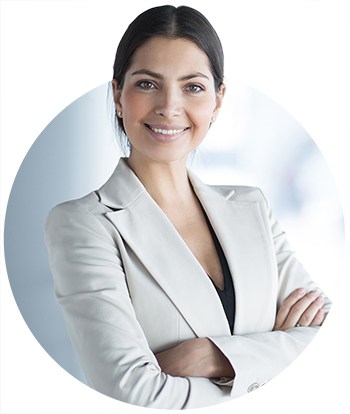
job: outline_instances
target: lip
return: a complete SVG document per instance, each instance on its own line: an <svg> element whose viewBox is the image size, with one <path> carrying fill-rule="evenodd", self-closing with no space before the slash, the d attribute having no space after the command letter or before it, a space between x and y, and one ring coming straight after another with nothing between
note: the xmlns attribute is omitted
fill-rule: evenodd
<svg viewBox="0 0 350 414"><path fill-rule="evenodd" d="M180 138L188 131L189 127L175 125L153 124L144 124L146 129L150 135L154 138L159 142L164 143L168 143L173 142L179 139ZM157 129L169 131L180 131L180 132L168 134L164 134L154 131L154 129Z"/></svg>

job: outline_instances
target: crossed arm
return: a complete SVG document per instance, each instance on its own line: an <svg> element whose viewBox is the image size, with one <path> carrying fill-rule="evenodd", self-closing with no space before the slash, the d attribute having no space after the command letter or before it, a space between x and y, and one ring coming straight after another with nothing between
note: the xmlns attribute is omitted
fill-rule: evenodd
<svg viewBox="0 0 350 414"><path fill-rule="evenodd" d="M209 338L196 338L184 342L170 349L161 352L156 355L157 360L163 372L173 376L182 377L200 377L209 378L224 377L235 378L235 373L234 368L229 361L217 346ZM324 302L324 298L316 289L308 292L303 288L299 288L294 291L284 300L277 313L273 331L285 331L296 326L301 326L305 327L322 325L326 315L325 311L323 307Z"/></svg>
<svg viewBox="0 0 350 414"><path fill-rule="evenodd" d="M299 354L315 335L324 318L322 302L310 293L294 289L300 285L310 292L315 286L295 260L278 229L274 230L279 269L279 291L277 302L279 307L273 332L193 339L182 343L173 348L155 355L151 351L143 331L135 316L126 283L119 252L112 237L102 223L88 211L76 203L69 202L53 210L47 222L47 243L55 284L57 298L62 306L68 330L85 374L93 388L111 397L133 404L150 407L179 409L206 406L223 402L245 393L253 382L263 384L282 370ZM215 377L235 377L233 386L218 386ZM296 323L306 327L295 328Z"/></svg>

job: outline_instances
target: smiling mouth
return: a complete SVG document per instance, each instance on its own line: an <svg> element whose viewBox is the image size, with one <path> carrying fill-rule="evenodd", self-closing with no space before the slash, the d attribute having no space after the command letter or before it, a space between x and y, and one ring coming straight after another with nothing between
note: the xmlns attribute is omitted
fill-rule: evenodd
<svg viewBox="0 0 350 414"><path fill-rule="evenodd" d="M167 129L152 127L151 125L147 124L145 124L147 128L154 132L154 133L163 135L167 136L174 135L178 135L185 131L189 129L188 127L179 129Z"/></svg>

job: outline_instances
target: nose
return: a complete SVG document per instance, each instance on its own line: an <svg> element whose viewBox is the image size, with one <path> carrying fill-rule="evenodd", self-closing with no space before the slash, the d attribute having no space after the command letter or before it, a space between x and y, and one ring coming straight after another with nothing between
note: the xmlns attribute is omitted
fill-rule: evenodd
<svg viewBox="0 0 350 414"><path fill-rule="evenodd" d="M155 113L166 118L170 119L176 117L180 115L182 111L182 100L179 92L174 88L164 88L159 95L158 93L155 109Z"/></svg>

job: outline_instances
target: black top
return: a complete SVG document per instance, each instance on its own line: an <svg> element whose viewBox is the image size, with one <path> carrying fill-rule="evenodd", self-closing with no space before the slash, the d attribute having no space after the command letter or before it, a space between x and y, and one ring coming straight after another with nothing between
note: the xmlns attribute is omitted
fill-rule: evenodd
<svg viewBox="0 0 350 414"><path fill-rule="evenodd" d="M208 227L211 233L216 249L221 264L224 280L224 289L220 290L213 282L213 286L214 286L218 294L225 312L230 328L231 334L233 334L234 321L235 317L235 295L232 276L224 253L221 246L219 241L206 215L205 216L207 221Z"/></svg>

